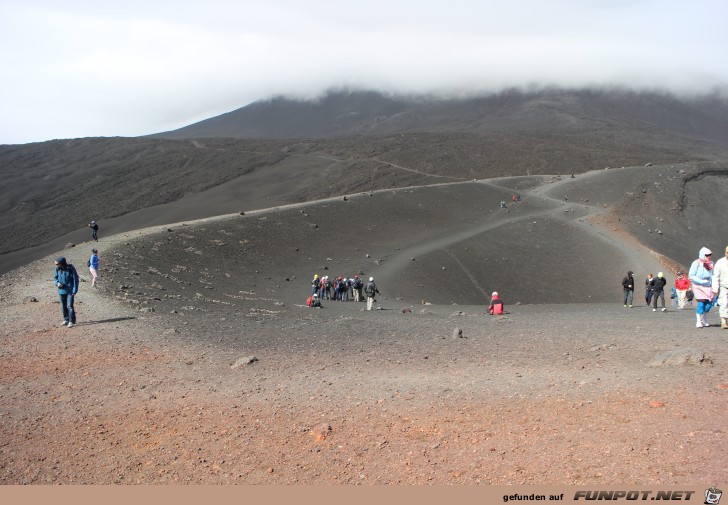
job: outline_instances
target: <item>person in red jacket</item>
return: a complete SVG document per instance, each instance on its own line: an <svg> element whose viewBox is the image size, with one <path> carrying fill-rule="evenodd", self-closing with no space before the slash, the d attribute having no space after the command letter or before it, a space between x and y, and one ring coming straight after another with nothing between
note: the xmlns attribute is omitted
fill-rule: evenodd
<svg viewBox="0 0 728 505"><path fill-rule="evenodd" d="M489 311L490 315L502 315L504 311L504 306L503 302L499 298L498 292L493 292L492 295L489 307Z"/></svg>
<svg viewBox="0 0 728 505"><path fill-rule="evenodd" d="M690 286L690 281L685 275L683 271L677 271L677 277L674 282L674 286L677 294L678 300L678 309L681 310L685 307L686 301L686 294Z"/></svg>

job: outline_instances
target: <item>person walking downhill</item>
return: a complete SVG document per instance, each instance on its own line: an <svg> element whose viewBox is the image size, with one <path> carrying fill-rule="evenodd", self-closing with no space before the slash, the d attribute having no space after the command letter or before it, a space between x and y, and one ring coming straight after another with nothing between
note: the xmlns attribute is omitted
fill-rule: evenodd
<svg viewBox="0 0 728 505"><path fill-rule="evenodd" d="M370 277L368 282L364 290L367 297L367 311L371 311L373 307L373 304L375 300L375 295L380 293L374 281L373 277Z"/></svg>
<svg viewBox="0 0 728 505"><path fill-rule="evenodd" d="M714 265L711 259L712 253L708 248L704 247L699 250L699 258L694 261L690 268L688 276L692 285L692 289L696 303L696 327L699 328L711 326L706 320L706 316L712 306L712 300L714 296L712 289L712 278Z"/></svg>
<svg viewBox="0 0 728 505"><path fill-rule="evenodd" d="M75 267L67 262L65 257L62 256L57 258L55 262L54 285L57 289L59 295L63 317L63 321L61 325L70 328L76 323L76 316L74 308L74 297L77 293L79 284L79 279Z"/></svg>
<svg viewBox="0 0 728 505"><path fill-rule="evenodd" d="M624 294L624 299L623 301L625 309L626 307L632 308L633 304L634 284L633 271L628 271L626 276L622 282Z"/></svg>
<svg viewBox="0 0 728 505"><path fill-rule="evenodd" d="M92 288L95 288L97 283L98 275L99 260L98 253L97 249L92 249L92 254L87 264L88 264L89 270L92 276Z"/></svg>
<svg viewBox="0 0 728 505"><path fill-rule="evenodd" d="M646 305L649 309L651 303L652 297L652 288L654 281L653 275L650 273L645 281L645 297Z"/></svg>
<svg viewBox="0 0 728 505"><path fill-rule="evenodd" d="M717 261L715 264L712 280L712 292L718 295L719 313L722 329L728 329L728 247L725 248L725 256Z"/></svg>
<svg viewBox="0 0 728 505"><path fill-rule="evenodd" d="M668 283L664 276L663 272L658 272L657 278L653 282L652 292L653 306L653 311L654 313L657 309L658 298L661 303L661 311L664 312L667 310L665 304L664 286Z"/></svg>
<svg viewBox="0 0 728 505"><path fill-rule="evenodd" d="M99 228L97 223L93 220L89 223L88 227L90 227L92 232L92 238L94 241L98 241L97 233Z"/></svg>
<svg viewBox="0 0 728 505"><path fill-rule="evenodd" d="M682 310L685 306L687 301L687 292L690 287L690 282L685 276L684 272L681 270L677 272L677 277L674 282L674 287L677 295L678 303L678 310Z"/></svg>

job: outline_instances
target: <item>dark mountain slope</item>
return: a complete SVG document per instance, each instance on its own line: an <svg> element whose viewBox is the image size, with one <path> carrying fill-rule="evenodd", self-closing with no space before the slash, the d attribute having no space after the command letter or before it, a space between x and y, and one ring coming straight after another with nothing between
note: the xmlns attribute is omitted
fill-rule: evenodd
<svg viewBox="0 0 728 505"><path fill-rule="evenodd" d="M411 132L445 132L545 134L578 134L623 135L635 132L664 136L668 141L671 136L728 144L728 101L715 96L689 100L680 100L670 95L639 93L624 91L558 90L528 93L513 90L490 96L449 100L421 97L390 97L372 92L331 92L317 101L301 101L279 98L254 103L234 111L177 130L156 135L164 138L181 139L219 137L280 139L285 138L326 138L359 135L387 135Z"/></svg>

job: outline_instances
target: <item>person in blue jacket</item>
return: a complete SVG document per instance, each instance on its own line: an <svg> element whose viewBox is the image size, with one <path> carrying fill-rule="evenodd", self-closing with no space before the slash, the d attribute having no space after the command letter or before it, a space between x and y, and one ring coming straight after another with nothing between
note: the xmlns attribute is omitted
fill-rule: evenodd
<svg viewBox="0 0 728 505"><path fill-rule="evenodd" d="M94 248L92 250L92 254L90 258L87 263L89 267L89 270L92 276L92 280L91 287L95 288L97 283L99 263L98 250Z"/></svg>
<svg viewBox="0 0 728 505"><path fill-rule="evenodd" d="M70 329L76 322L76 317L74 309L74 297L77 293L79 284L79 278L75 267L67 262L65 257L61 256L55 260L54 286L57 287L63 315L63 320L62 327L67 325Z"/></svg>

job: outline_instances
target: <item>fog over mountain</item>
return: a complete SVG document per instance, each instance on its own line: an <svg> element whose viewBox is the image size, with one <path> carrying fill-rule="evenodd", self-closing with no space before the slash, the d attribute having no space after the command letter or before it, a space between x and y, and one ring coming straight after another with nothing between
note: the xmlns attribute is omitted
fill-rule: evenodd
<svg viewBox="0 0 728 505"><path fill-rule="evenodd" d="M308 100L323 96L328 89L376 90L384 94L463 98L518 89L622 87L637 92L667 92L686 97L709 94L728 85L728 67L724 64L728 33L724 28L728 3L712 0L697 0L693 2L534 0L511 2L456 0L447 3L373 0L362 5L320 0L303 3L286 0L264 2L219 0L176 2L170 0L113 2L26 0L0 2L0 43L8 50L0 52L0 63L8 78L0 82L0 142L13 144L63 138L143 135L176 129L276 95Z"/></svg>

